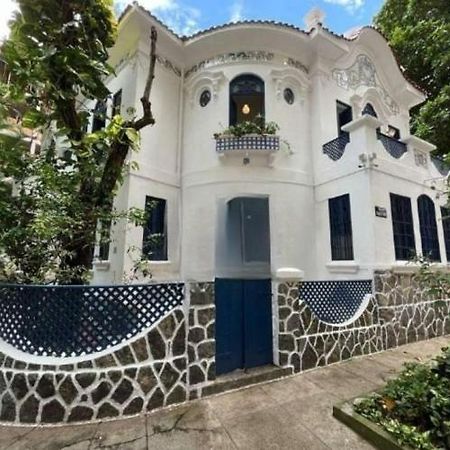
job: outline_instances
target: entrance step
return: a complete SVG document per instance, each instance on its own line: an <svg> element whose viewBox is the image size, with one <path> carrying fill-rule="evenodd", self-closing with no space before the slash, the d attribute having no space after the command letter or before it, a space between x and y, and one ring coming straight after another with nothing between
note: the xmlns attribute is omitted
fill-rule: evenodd
<svg viewBox="0 0 450 450"><path fill-rule="evenodd" d="M225 375L220 376L211 384L203 388L202 393L202 397L208 396L252 385L274 380L292 375L292 368L283 368L271 365L242 370L237 370Z"/></svg>

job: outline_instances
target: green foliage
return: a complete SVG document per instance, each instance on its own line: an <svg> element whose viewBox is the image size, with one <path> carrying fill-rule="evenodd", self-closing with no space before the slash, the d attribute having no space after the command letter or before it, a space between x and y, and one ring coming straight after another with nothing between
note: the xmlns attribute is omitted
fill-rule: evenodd
<svg viewBox="0 0 450 450"><path fill-rule="evenodd" d="M408 445L415 449L429 450L450 447L450 349L445 348L432 364L406 364L405 368L397 378L390 380L382 390L355 403L356 412L377 423L394 435L401 444Z"/></svg>
<svg viewBox="0 0 450 450"><path fill-rule="evenodd" d="M446 154L450 151L450 11L448 0L387 0L374 20L376 25L387 38L399 59L400 64L406 69L406 74L413 80L429 92L429 98L427 102L413 110L412 121L413 130L419 136L437 145L439 153Z"/></svg>
<svg viewBox="0 0 450 450"><path fill-rule="evenodd" d="M230 127L224 130L223 132L215 134L214 137L217 138L223 136L228 136L241 137L245 135L253 134L262 135L274 135L278 132L279 128L278 124L274 122L266 122L264 117L261 115L257 115L253 121L246 121Z"/></svg>
<svg viewBox="0 0 450 450"><path fill-rule="evenodd" d="M113 199L127 171L137 168L135 163L125 164L129 150L137 150L139 145L139 129L154 122L149 107L137 127L137 119L126 120L119 115L109 119L107 127L94 133L86 132L90 113L85 106L86 100L103 101L110 93L104 83L105 77L114 74L108 63L108 48L115 43L116 29L112 0L18 0L20 11L12 21L10 38L2 47L2 54L11 72L11 83L0 86L0 281L35 283L85 283L89 277L99 224L102 229L100 234L102 243L110 241L109 226L121 220L142 225L143 214L134 210L120 211L113 208ZM30 135L31 129L44 140L41 155L31 156L23 137ZM19 111L19 122L11 122L11 111ZM152 29L152 44L156 43L156 32Z"/></svg>

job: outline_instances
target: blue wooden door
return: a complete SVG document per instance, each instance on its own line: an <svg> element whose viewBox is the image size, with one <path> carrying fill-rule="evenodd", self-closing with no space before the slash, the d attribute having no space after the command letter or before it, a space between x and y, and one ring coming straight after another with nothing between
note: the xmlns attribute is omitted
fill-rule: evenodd
<svg viewBox="0 0 450 450"><path fill-rule="evenodd" d="M215 288L216 302L216 374L222 374L238 369L254 367L271 363L273 359L272 352L271 288L271 280L245 280L217 279Z"/></svg>
<svg viewBox="0 0 450 450"><path fill-rule="evenodd" d="M242 286L240 280L217 279L215 283L216 309L216 322L215 326L216 338L216 374L222 374L244 366L243 341L243 325L242 290Z"/></svg>
<svg viewBox="0 0 450 450"><path fill-rule="evenodd" d="M244 364L245 368L250 368L272 363L273 359L272 342L272 325L271 302L271 280L243 280L243 295L244 299L243 303L244 311Z"/></svg>

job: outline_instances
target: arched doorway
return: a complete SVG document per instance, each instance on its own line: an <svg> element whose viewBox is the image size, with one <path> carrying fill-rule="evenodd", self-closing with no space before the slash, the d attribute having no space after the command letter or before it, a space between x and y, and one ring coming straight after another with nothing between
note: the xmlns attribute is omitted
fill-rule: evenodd
<svg viewBox="0 0 450 450"><path fill-rule="evenodd" d="M265 92L264 81L255 75L249 74L241 75L232 80L230 84L230 125L235 125L247 121L253 121L259 115L264 117L265 111Z"/></svg>
<svg viewBox="0 0 450 450"><path fill-rule="evenodd" d="M238 369L250 368L273 363L272 338L272 318L270 264L270 245L269 200L264 197L237 197L223 205L223 212L219 216L222 230L218 234L216 267L218 275L215 285L216 311L216 373L220 375Z"/></svg>

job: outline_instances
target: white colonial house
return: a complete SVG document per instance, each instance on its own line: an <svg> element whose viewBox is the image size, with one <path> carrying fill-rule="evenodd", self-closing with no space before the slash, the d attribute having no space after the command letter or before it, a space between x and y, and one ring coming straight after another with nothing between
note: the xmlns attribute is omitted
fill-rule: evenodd
<svg viewBox="0 0 450 450"><path fill-rule="evenodd" d="M309 14L306 31L290 25L265 21L234 23L206 30L189 37L179 37L138 4L127 7L120 20L118 40L110 55L117 74L107 84L112 94L106 105L97 105L98 110L140 111L140 99L148 70L150 27L156 26L158 34L156 78L151 98L157 125L144 129L139 152L129 157L139 163L139 170L130 169L116 202L118 208L153 206L147 228L119 224L112 229L112 245L97 252L94 274L94 284L120 283L133 266L133 258L144 245L154 281L212 281L218 278L251 279L302 278L306 280L370 279L374 270L405 266L415 252L444 265L450 260L450 224L444 220L446 197L443 193L447 173L441 163L430 156L435 146L409 134L410 109L424 101L426 94L406 78L385 38L374 27L364 27L351 36L340 36L322 26L320 14ZM216 136L230 126L254 119L259 113L280 126L275 135ZM145 245L148 235L158 234L158 239ZM93 128L104 126L102 120L94 117Z"/></svg>

